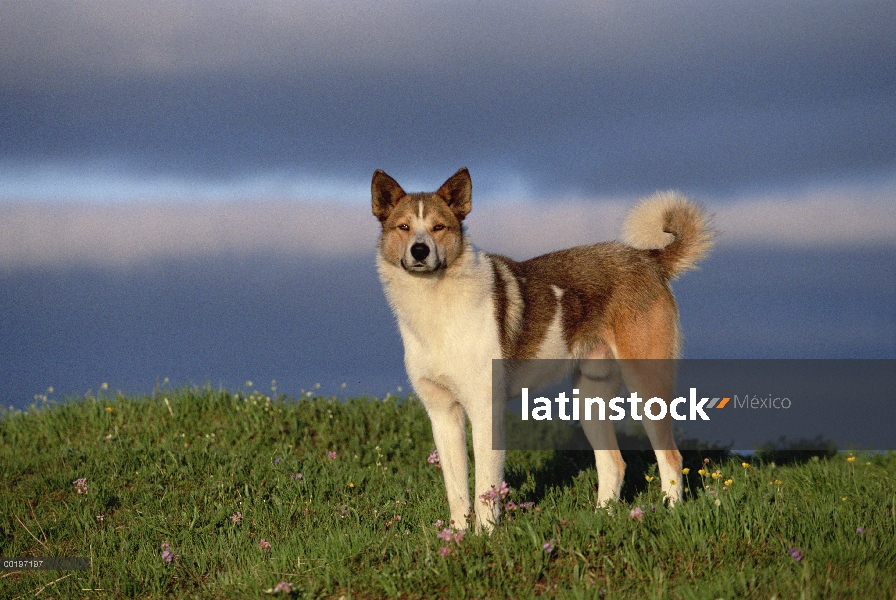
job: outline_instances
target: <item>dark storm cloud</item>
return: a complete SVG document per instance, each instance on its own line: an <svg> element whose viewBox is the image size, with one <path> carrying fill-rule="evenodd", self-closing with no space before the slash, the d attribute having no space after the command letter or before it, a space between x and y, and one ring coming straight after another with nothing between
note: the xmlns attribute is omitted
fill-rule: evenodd
<svg viewBox="0 0 896 600"><path fill-rule="evenodd" d="M896 164L896 50L891 39L896 7L892 2L689 2L450 2L410 4L363 2L173 2L162 5L128 2L4 2L0 31L0 155L7 162L108 160L138 172L199 174L211 178L239 177L265 170L295 171L318 177L368 178L372 168L382 167L403 180L427 182L464 164L480 174L480 192L514 179L534 194L637 193L671 185L710 193L817 180L891 175Z"/></svg>

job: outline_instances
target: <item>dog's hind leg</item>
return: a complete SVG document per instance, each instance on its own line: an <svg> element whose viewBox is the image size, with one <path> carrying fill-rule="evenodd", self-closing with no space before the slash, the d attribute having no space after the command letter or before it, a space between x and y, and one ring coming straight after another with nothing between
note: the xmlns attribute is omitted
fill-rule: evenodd
<svg viewBox="0 0 896 600"><path fill-rule="evenodd" d="M674 439L671 416L667 413L664 418L657 420L649 419L646 414L642 415L642 423L656 455L662 488L671 505L680 500L682 489L682 458ZM650 399L656 397L670 403L673 389L673 373L674 363L670 360L626 360L621 366L626 384L630 391L636 391L645 403ZM648 408L642 403L645 413ZM655 408L653 414L658 415Z"/></svg>
<svg viewBox="0 0 896 600"><path fill-rule="evenodd" d="M675 364L679 349L679 336L675 306L670 296L667 300L659 300L647 311L617 327L615 353L620 362L623 378L629 391L638 393L645 403L655 397L669 403L672 399ZM682 459L673 437L671 416L667 413L662 420L653 420L643 416L642 423L656 455L663 492L672 505L681 498Z"/></svg>
<svg viewBox="0 0 896 600"><path fill-rule="evenodd" d="M467 529L467 516L470 512L468 462L467 450L465 438L465 421L463 408L450 391L426 379L419 379L414 382L414 387L430 416L434 440L439 457L447 493L452 526L458 529Z"/></svg>
<svg viewBox="0 0 896 600"><path fill-rule="evenodd" d="M682 490L682 457L674 440L671 417L668 413L660 420L653 420L643 414L642 423L656 455L661 481L662 489L670 504L674 504L680 499ZM654 361L636 360L624 363L632 373L625 375L629 389L637 389L645 402L655 396L670 403L673 389L672 379L673 360ZM634 381L629 384L630 378Z"/></svg>
<svg viewBox="0 0 896 600"><path fill-rule="evenodd" d="M578 391L580 421L586 436L594 449L598 480L598 507L604 507L610 502L619 498L624 477L625 463L620 452L612 421L598 419L598 415L593 413L590 420L585 420L585 403L587 398L601 398L606 402L618 394L621 382L621 375L612 360L592 360L583 363L574 375L575 387ZM595 413L597 409L592 406Z"/></svg>

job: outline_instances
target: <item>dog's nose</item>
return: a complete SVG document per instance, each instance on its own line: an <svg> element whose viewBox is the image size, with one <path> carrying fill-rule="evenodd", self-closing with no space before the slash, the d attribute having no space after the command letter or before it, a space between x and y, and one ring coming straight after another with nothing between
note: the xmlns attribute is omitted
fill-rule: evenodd
<svg viewBox="0 0 896 600"><path fill-rule="evenodd" d="M411 254L415 260L421 261L425 259L429 255L430 251L429 247L423 243L414 243L411 248Z"/></svg>

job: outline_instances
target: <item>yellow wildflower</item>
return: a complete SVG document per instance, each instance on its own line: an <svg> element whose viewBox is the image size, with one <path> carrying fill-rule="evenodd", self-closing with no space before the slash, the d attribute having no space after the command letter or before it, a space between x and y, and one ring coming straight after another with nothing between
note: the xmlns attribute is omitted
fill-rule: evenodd
<svg viewBox="0 0 896 600"><path fill-rule="evenodd" d="M651 482L654 478L654 477L649 475L645 475L645 478L647 482Z"/></svg>
<svg viewBox="0 0 896 600"><path fill-rule="evenodd" d="M699 471L698 469L698 474L702 476L705 476L706 474L706 470L704 469L700 469Z"/></svg>
<svg viewBox="0 0 896 600"><path fill-rule="evenodd" d="M850 463L854 462L856 459L856 457L854 456L850 456L845 460Z"/></svg>
<svg viewBox="0 0 896 600"><path fill-rule="evenodd" d="M724 483L725 486L729 486L732 485L733 481L733 479L727 479Z"/></svg>
<svg viewBox="0 0 896 600"><path fill-rule="evenodd" d="M746 469L750 467L750 464L746 462L742 462L741 465L744 469Z"/></svg>
<svg viewBox="0 0 896 600"><path fill-rule="evenodd" d="M689 474L690 470L689 468L683 468L681 472L685 475Z"/></svg>

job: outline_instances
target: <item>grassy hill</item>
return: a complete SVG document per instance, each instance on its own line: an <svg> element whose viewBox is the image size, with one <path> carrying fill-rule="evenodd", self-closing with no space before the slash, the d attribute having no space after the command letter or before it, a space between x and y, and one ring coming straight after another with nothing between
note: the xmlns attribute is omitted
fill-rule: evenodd
<svg viewBox="0 0 896 600"><path fill-rule="evenodd" d="M25 412L4 412L0 418L0 556L89 556L89 571L0 571L0 598L233 598L237 597L454 598L481 597L655 598L812 597L896 598L896 453L819 456L786 466L719 455L686 455L688 499L671 510L662 505L655 464L645 454L629 453L624 500L611 511L594 511L597 481L591 453L509 452L506 479L512 489L502 522L492 535L456 535L442 522L448 514L439 466L426 460L433 448L428 417L414 397L378 399L271 398L258 391L163 390L150 397L93 396L56 406L44 402Z"/></svg>

